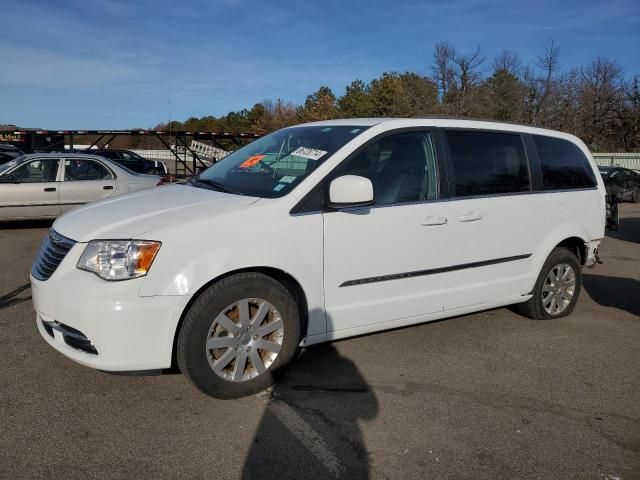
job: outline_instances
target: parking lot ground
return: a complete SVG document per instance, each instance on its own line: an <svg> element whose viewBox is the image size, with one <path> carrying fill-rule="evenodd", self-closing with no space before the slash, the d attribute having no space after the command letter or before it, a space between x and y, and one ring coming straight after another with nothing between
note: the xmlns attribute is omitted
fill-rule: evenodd
<svg viewBox="0 0 640 480"><path fill-rule="evenodd" d="M584 290L573 316L550 322L528 320L504 308L308 348L271 392L233 401L212 400L196 391L183 376L121 377L96 371L74 364L47 346L36 331L28 281L29 266L48 224L0 225L0 479L39 478L176 478L255 479L370 478L482 479L487 478L640 479L640 205L623 204L621 229L606 238L600 252L604 263L584 273ZM300 386L338 388L342 391L304 390Z"/></svg>

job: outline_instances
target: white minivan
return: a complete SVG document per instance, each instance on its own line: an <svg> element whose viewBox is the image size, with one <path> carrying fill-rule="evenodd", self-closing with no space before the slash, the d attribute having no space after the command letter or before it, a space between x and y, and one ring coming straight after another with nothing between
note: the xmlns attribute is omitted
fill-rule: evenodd
<svg viewBox="0 0 640 480"><path fill-rule="evenodd" d="M554 319L572 312L581 288L581 267L593 265L605 226L605 189L589 151L577 137L555 131L498 122L439 118L422 119L348 119L305 124L280 130L237 150L184 185L153 189L109 199L78 208L58 219L44 241L32 267L31 282L39 332L50 345L74 361L103 371L122 372L160 370L176 365L200 390L214 397L232 399L268 388L279 371L294 357L299 347L514 304L530 319Z"/></svg>

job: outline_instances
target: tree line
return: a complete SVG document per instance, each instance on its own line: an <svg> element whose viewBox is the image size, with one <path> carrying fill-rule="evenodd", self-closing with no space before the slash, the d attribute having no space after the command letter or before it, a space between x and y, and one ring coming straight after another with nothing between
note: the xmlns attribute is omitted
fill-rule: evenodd
<svg viewBox="0 0 640 480"><path fill-rule="evenodd" d="M308 96L302 106L280 99L263 101L250 108L232 112L220 117L208 116L157 125L156 129L200 131L250 131L265 133L297 123L338 118L371 117L408 117L425 114L484 118L522 123L564 131L578 136L594 151L640 151L640 74L626 77L616 61L601 57L577 68L563 69L560 62L561 49L552 41L548 41L537 58L530 64L524 64L516 52L505 50L489 61L479 48L468 52L461 52L448 42L440 42L433 47L429 76L408 72L386 72L368 83L357 79L347 86L342 96L337 96L329 87L323 86Z"/></svg>

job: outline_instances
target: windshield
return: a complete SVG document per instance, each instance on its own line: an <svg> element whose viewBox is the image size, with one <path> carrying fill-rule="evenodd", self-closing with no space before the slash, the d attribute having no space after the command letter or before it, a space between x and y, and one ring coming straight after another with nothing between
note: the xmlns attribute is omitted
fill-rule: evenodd
<svg viewBox="0 0 640 480"><path fill-rule="evenodd" d="M24 155L13 159L6 163L2 164L0 164L0 176L2 175L8 170L27 159L26 155Z"/></svg>
<svg viewBox="0 0 640 480"><path fill-rule="evenodd" d="M257 140L232 153L195 177L191 182L194 186L213 189L236 194L269 198L279 197L288 193L322 163L343 146L368 128L367 127L349 126L301 126L280 130Z"/></svg>

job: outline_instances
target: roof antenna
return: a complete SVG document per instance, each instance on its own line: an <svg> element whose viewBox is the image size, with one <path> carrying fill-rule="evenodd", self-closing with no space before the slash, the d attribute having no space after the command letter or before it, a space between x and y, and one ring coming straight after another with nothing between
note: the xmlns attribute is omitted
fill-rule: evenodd
<svg viewBox="0 0 640 480"><path fill-rule="evenodd" d="M169 146L171 150L172 140L172 117L171 96L171 85L169 81L168 86L168 103L169 125Z"/></svg>

